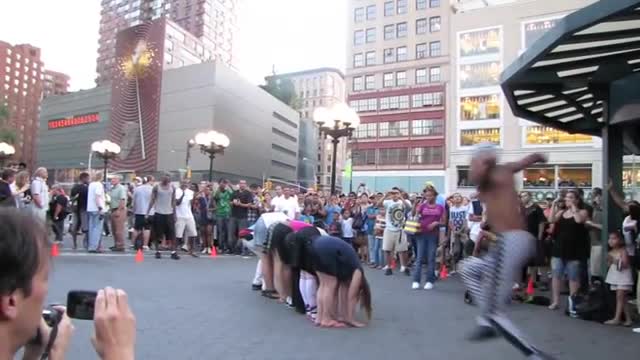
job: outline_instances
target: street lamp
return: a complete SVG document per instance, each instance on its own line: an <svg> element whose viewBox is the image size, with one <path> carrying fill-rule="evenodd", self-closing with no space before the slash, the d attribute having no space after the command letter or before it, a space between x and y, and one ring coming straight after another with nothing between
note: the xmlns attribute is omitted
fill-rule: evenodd
<svg viewBox="0 0 640 360"><path fill-rule="evenodd" d="M318 108L314 111L313 118L318 125L321 133L325 139L329 136L332 138L333 150L331 178L331 194L335 194L336 182L336 168L337 146L341 137L346 137L351 138L353 131L357 128L360 123L360 118L354 110L344 103L337 103L330 109L322 107Z"/></svg>
<svg viewBox="0 0 640 360"><path fill-rule="evenodd" d="M230 141L228 137L221 133L211 130L212 131L198 133L195 137L195 144L199 146L202 153L208 156L210 160L209 169L209 182L212 182L213 178L213 161L217 153L218 154L224 154L224 150L230 145Z"/></svg>
<svg viewBox="0 0 640 360"><path fill-rule="evenodd" d="M92 143L91 147L91 151L103 159L104 163L104 179L106 183L107 176L108 164L109 160L114 159L120 154L121 150L120 146L108 140L104 140L98 141Z"/></svg>
<svg viewBox="0 0 640 360"><path fill-rule="evenodd" d="M15 154L15 149L13 146L9 144L4 142L0 142L0 168L4 167L4 161L9 158Z"/></svg>
<svg viewBox="0 0 640 360"><path fill-rule="evenodd" d="M190 162L191 154L191 150L196 144L195 140L190 138L187 142L186 161L186 165L187 173L186 177L191 180L191 171Z"/></svg>

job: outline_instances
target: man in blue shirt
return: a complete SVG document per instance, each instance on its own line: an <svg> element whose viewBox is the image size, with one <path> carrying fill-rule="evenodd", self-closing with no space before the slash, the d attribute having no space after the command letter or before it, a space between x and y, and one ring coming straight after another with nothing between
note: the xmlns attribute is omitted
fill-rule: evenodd
<svg viewBox="0 0 640 360"><path fill-rule="evenodd" d="M339 201L337 196L335 195L331 195L329 202L325 207L324 209L326 214L325 223L327 226L332 224L334 220L333 217L334 217L333 213L341 213L342 209L339 205Z"/></svg>

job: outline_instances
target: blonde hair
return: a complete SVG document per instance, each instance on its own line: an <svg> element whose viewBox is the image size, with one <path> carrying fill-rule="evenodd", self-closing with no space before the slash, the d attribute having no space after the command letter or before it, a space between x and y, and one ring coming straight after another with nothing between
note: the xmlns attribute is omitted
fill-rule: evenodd
<svg viewBox="0 0 640 360"><path fill-rule="evenodd" d="M96 173L95 173L93 177L93 181L98 182L102 181L103 179L103 174L102 172L98 172Z"/></svg>
<svg viewBox="0 0 640 360"><path fill-rule="evenodd" d="M29 180L30 176L28 172L24 170L19 172L16 176L16 178L15 182L17 187L21 188L26 185L29 184Z"/></svg>
<svg viewBox="0 0 640 360"><path fill-rule="evenodd" d="M44 177L41 175L45 175L42 173L46 173L47 171L48 170L44 167L40 167L36 169L34 173L34 177Z"/></svg>

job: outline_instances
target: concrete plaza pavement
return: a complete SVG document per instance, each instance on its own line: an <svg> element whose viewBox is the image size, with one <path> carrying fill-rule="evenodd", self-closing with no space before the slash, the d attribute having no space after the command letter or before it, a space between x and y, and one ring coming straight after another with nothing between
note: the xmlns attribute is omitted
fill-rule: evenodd
<svg viewBox="0 0 640 360"><path fill-rule="evenodd" d="M255 259L230 256L194 259L186 256L180 261L171 260L166 256L158 261L148 252L143 263L135 263L133 253L93 255L65 250L53 262L48 301L64 303L68 289L95 289L108 285L126 289L137 319L137 342L136 351L138 359L231 359L317 360L338 359L479 359L508 360L524 358L502 339L476 345L465 341L463 336L472 327L477 308L463 304L461 283L455 276L437 284L433 291L410 291L410 279L398 273L388 277L375 270L366 270L373 294L374 316L369 327L362 329L322 329L314 327L305 317L250 290L250 282L256 263ZM613 327L568 318L560 312L533 305L515 305L510 308L512 316L536 345L562 360L577 359L602 360L612 356L621 359L637 358L640 348L640 335L632 333L630 329ZM75 320L76 330L68 359L97 359L91 346L92 322Z"/></svg>

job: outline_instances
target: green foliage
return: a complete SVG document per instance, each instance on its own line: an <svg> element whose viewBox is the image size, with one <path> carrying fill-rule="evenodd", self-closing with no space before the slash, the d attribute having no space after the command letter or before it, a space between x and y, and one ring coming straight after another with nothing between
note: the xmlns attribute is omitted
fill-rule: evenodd
<svg viewBox="0 0 640 360"><path fill-rule="evenodd" d="M281 101L293 108L297 110L300 106L300 102L297 96L294 84L290 79L282 78L271 77L267 78L266 85L260 85L261 88L269 93Z"/></svg>
<svg viewBox="0 0 640 360"><path fill-rule="evenodd" d="M12 129L8 123L9 115L9 110L7 104L0 104L0 142L5 142L11 144L15 144L17 136L15 129Z"/></svg>

